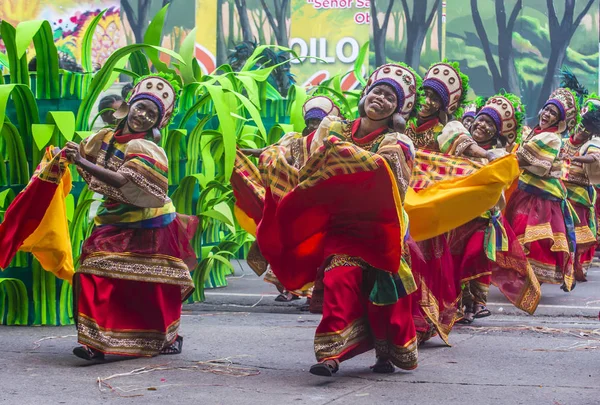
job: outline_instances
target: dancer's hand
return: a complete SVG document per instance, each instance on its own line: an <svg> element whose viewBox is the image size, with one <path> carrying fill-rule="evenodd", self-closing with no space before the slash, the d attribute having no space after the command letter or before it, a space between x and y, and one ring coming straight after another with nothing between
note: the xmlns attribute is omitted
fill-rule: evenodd
<svg viewBox="0 0 600 405"><path fill-rule="evenodd" d="M492 149L486 152L486 159L490 162L504 156L510 154L503 149Z"/></svg>
<svg viewBox="0 0 600 405"><path fill-rule="evenodd" d="M79 150L79 145L76 143L69 141L65 146L65 148L64 148L67 159L70 163L78 165L79 164L81 160L81 156Z"/></svg>

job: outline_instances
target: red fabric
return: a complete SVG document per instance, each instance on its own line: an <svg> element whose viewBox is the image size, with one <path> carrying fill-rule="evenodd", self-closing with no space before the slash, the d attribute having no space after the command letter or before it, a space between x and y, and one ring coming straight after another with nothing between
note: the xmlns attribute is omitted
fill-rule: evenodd
<svg viewBox="0 0 600 405"><path fill-rule="evenodd" d="M4 214L4 220L0 225L0 256L0 268L7 268L18 250L23 243L37 228L42 220L47 209L57 189L58 184L52 182L44 181L36 177L34 177L23 191L17 195Z"/></svg>
<svg viewBox="0 0 600 405"><path fill-rule="evenodd" d="M574 264L575 277L576 281L584 282L587 281L587 269L590 265L594 256L595 250L594 248L596 244L585 244L577 243ZM580 225L575 225L580 227L581 225L588 226L590 219L590 210L581 204L571 201L571 202L580 221Z"/></svg>
<svg viewBox="0 0 600 405"><path fill-rule="evenodd" d="M489 220L481 218L472 221L457 229L452 231L451 248L454 266L461 269L463 282L475 279L479 282L488 285L492 283L516 306L529 312L536 309L529 306L529 301L522 303L525 289L529 287L530 281L527 275L527 258L519 241L505 217L501 215L500 220L506 231L508 242L508 250L505 252L497 250L497 262L491 261L486 255L484 248L485 231Z"/></svg>
<svg viewBox="0 0 600 405"><path fill-rule="evenodd" d="M361 138L357 138L354 136L359 129L360 129L361 119L358 119L353 122L351 131L352 137L353 142L357 145L362 145L370 143L388 129L387 124L378 129Z"/></svg>
<svg viewBox="0 0 600 405"><path fill-rule="evenodd" d="M255 193L252 190L241 178L234 170L230 179L236 201L235 204L258 225L262 219L264 201Z"/></svg>
<svg viewBox="0 0 600 405"><path fill-rule="evenodd" d="M451 231L449 243L454 267L460 271L460 276L462 282L478 278L491 271L490 262L485 253L484 246L485 229L487 228L488 220L483 218L477 218Z"/></svg>
<svg viewBox="0 0 600 405"><path fill-rule="evenodd" d="M544 132L547 132L554 133L558 132L558 126L555 126L544 129L538 126L536 126L533 130L534 134L538 135Z"/></svg>
<svg viewBox="0 0 600 405"><path fill-rule="evenodd" d="M417 243L420 253L411 248L412 272L419 289L411 295L413 302L412 306L413 320L417 331L423 336L431 336L431 330L432 324L447 344L447 337L454 323L458 309L458 303L461 292L461 274L460 269L455 269L447 240L447 235L443 234L434 238ZM421 253L425 260L418 260Z"/></svg>
<svg viewBox="0 0 600 405"><path fill-rule="evenodd" d="M561 209L560 202L547 200L517 188L506 206L505 217L517 237L525 234L527 228L543 224L550 224L553 234L561 234L567 237L563 214ZM524 250L528 252L527 256L540 282L545 282L557 284L563 283L557 277L553 280L540 273L540 268L531 261L539 263L548 268L555 268L557 273L561 272L563 276L573 277L573 265L570 253L559 251L552 251L553 243L552 239L542 239L525 243Z"/></svg>
<svg viewBox="0 0 600 405"><path fill-rule="evenodd" d="M197 216L178 215L170 224L161 228L127 228L111 225L106 225L95 228L91 235L84 243L80 259L82 263L87 256L96 252L127 253L152 255L157 254L175 257L183 260L191 271L196 267L196 255L190 243L194 236L198 223Z"/></svg>
<svg viewBox="0 0 600 405"><path fill-rule="evenodd" d="M421 133L426 131L434 127L439 124L439 118L434 118L428 120L421 124L421 125L417 126L416 127L414 123L409 124L411 125L413 130L417 133Z"/></svg>
<svg viewBox="0 0 600 405"><path fill-rule="evenodd" d="M326 258L334 254L345 254L361 258L376 268L391 272L398 272L401 256L401 235L390 176L384 166L377 170L337 176L305 189L296 188L277 203L268 189L266 194L263 218L257 229L257 239L261 252L270 264L275 275L288 290L300 289L307 283L315 281L315 269L319 268Z"/></svg>
<svg viewBox="0 0 600 405"><path fill-rule="evenodd" d="M118 129L120 130L115 131L114 136L115 140L119 143L121 144L125 144L132 140L145 138L147 134L146 132L140 133L132 133L124 135L122 133L122 129Z"/></svg>
<svg viewBox="0 0 600 405"><path fill-rule="evenodd" d="M337 354L332 356L321 356L317 347L315 349L318 361L329 359L347 360L357 355L373 349L373 340L386 341L391 345L406 347L415 337L416 333L411 317L411 297L403 297L394 305L377 306L368 301L368 289L373 285L363 278L365 273L361 267L353 266L336 267L324 273L323 283L324 287L323 317L315 332L317 336L324 334L332 335L346 329L352 322L366 318L370 329L360 340L351 342L342 346Z"/></svg>
<svg viewBox="0 0 600 405"><path fill-rule="evenodd" d="M180 286L119 279L113 279L87 274L78 274L79 284L85 293L79 295L77 302L79 314L92 319L103 329L111 331L127 330L130 334L139 331L149 333L153 332L166 333L168 327L179 319L181 315L181 291ZM121 353L111 350L109 346L97 347L92 347L107 354L130 355L130 353ZM90 345L86 341L80 343ZM165 346L172 342L165 342Z"/></svg>

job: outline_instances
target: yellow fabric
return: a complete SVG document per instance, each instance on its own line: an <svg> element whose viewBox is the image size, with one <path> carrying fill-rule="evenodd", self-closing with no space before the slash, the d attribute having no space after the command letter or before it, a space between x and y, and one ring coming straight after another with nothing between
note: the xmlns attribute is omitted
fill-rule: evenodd
<svg viewBox="0 0 600 405"><path fill-rule="evenodd" d="M234 205L234 214L241 228L256 238L256 233L257 225L252 218L247 215L243 210L236 205Z"/></svg>
<svg viewBox="0 0 600 405"><path fill-rule="evenodd" d="M42 268L53 273L57 277L71 283L74 273L74 264L70 239L65 200L71 190L72 184L71 174L68 168L67 168L44 216L36 230L25 240L19 250L29 252L40 262Z"/></svg>
<svg viewBox="0 0 600 405"><path fill-rule="evenodd" d="M409 217L410 233L414 240L419 241L426 240L454 229L477 217L494 206L498 201L504 189L510 186L513 181L519 176L520 172L516 157L512 155L508 155L490 163L469 176L439 182L417 193L412 188L408 189L405 199L404 207Z"/></svg>

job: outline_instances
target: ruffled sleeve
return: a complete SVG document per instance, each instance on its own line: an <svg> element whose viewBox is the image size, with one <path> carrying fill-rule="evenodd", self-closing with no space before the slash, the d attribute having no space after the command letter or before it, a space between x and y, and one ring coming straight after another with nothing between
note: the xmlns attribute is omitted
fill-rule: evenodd
<svg viewBox="0 0 600 405"><path fill-rule="evenodd" d="M457 156L461 156L464 154L465 150L476 143L472 138L467 129L458 121L452 121L445 125L441 133L438 135L437 140L441 153Z"/></svg>
<svg viewBox="0 0 600 405"><path fill-rule="evenodd" d="M119 189L127 201L132 205L144 208L161 207L169 201L167 194L168 190L168 162L166 154L164 150L153 142L146 140L140 139L129 142L126 149L124 164L119 168L118 172L128 179L127 183Z"/></svg>
<svg viewBox="0 0 600 405"><path fill-rule="evenodd" d="M582 156L591 156L595 159L593 163L587 163L582 166L591 184L595 185L600 184L600 140L596 139L592 139L582 146L581 152Z"/></svg>
<svg viewBox="0 0 600 405"><path fill-rule="evenodd" d="M110 136L111 130L109 129L103 129L98 132L90 136L82 141L79 146L80 155L87 160L93 163L96 163L98 155L106 138Z"/></svg>
<svg viewBox="0 0 600 405"><path fill-rule="evenodd" d="M527 171L535 175L543 177L549 176L552 170L553 164L557 159L562 145L560 137L556 134L548 132L544 132L534 136L523 143L516 153L519 160L527 163L521 167Z"/></svg>
<svg viewBox="0 0 600 405"><path fill-rule="evenodd" d="M89 185L89 189L106 197L124 204L131 205L141 208L161 208L170 201L167 195L168 189L168 161L164 150L152 142L147 140L140 139L130 141L124 151L124 160L122 165L114 170L124 176L127 180L126 184L121 187L114 187L105 183L84 170L80 169L81 174ZM94 144L88 142L79 148L86 151L86 157L95 155L88 155L87 151L94 152Z"/></svg>

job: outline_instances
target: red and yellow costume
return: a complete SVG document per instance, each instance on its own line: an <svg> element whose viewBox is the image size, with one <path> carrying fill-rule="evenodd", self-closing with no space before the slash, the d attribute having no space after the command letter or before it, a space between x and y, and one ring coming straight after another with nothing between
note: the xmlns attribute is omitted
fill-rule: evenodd
<svg viewBox="0 0 600 405"><path fill-rule="evenodd" d="M567 190L567 197L576 212L579 221L575 226L575 236L576 246L574 266L575 277L577 281L586 281L587 271L591 264L594 256L598 229L596 211L597 192L595 186L600 183L600 141L594 138L584 143L578 143L572 135L569 139L565 140L561 151L564 156L570 158L581 156L593 156L595 159L593 163L582 163L571 161L563 179Z"/></svg>
<svg viewBox="0 0 600 405"><path fill-rule="evenodd" d="M553 93L547 104L555 104L560 111L558 126L543 130L537 127L525 138L516 153L524 169L519 179L518 189L513 192L507 205L505 213L507 219L523 247L529 262L540 283L562 284L565 291L570 291L574 284L574 275L573 258L575 250L575 225L578 220L576 214L567 198L567 190L562 181L564 166L559 156L563 143L560 134L566 130L571 130L575 127L579 113L576 99L569 90L560 88Z"/></svg>
<svg viewBox="0 0 600 405"><path fill-rule="evenodd" d="M197 218L178 215L167 194L167 176L168 164L165 152L144 134L121 135L120 131L103 130L80 143L80 155L92 163L121 174L128 180L121 188L110 186L79 167L79 171L91 190L104 195L105 199L95 220L95 228L83 245L79 268L75 277L74 300L79 343L103 353L133 356L154 356L173 343L178 335L182 303L193 291L194 285L189 273L196 266L196 257L190 243L197 225ZM160 126L168 122L175 100L174 90L166 80L152 76L144 79L134 88L130 103L143 98L162 103Z"/></svg>
<svg viewBox="0 0 600 405"><path fill-rule="evenodd" d="M449 240L454 266L462 271L463 290L461 307L465 307L467 312L474 313L477 306L485 308L490 283L496 285L505 296L517 307L531 314L535 311L541 296L540 286L529 264L519 241L501 212L504 204L504 198L497 205L483 215L450 232ZM485 114L495 122L496 134L486 145L480 145L483 149L499 151L501 155L506 153L503 148L496 149L498 138L502 138L508 146L514 143L520 130L520 122L524 113L517 96L504 94L491 97L477 115Z"/></svg>

